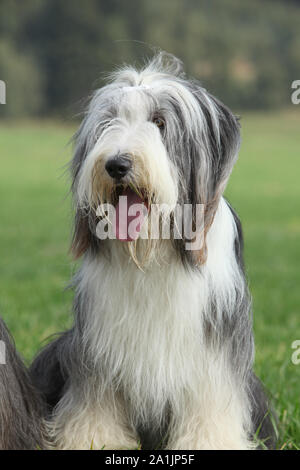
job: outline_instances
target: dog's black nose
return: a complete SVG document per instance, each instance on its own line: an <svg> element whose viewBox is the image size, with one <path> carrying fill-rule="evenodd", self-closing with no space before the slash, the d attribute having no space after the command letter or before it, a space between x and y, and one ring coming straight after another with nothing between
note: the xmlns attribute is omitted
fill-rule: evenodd
<svg viewBox="0 0 300 470"><path fill-rule="evenodd" d="M128 173L131 168L132 164L131 165L130 157L127 155L118 155L108 160L105 165L105 168L109 175L113 178L117 180L121 179Z"/></svg>

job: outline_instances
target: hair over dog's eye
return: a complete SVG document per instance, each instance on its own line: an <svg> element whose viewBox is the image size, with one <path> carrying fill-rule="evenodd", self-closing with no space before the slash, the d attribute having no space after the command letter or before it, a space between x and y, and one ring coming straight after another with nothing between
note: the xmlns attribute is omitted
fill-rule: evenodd
<svg viewBox="0 0 300 470"><path fill-rule="evenodd" d="M152 120L153 123L161 130L163 130L165 127L165 122L162 118L155 116Z"/></svg>

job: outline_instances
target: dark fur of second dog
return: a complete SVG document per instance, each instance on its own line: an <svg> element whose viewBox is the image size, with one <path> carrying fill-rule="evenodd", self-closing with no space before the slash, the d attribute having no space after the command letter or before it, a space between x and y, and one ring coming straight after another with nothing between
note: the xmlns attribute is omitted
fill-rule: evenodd
<svg viewBox="0 0 300 470"><path fill-rule="evenodd" d="M0 363L0 450L34 450L43 448L44 436L42 421L44 403L34 386L26 368L21 358L17 352L15 346L8 330L2 319L0 317L0 339L3 343L5 350L5 363Z"/></svg>

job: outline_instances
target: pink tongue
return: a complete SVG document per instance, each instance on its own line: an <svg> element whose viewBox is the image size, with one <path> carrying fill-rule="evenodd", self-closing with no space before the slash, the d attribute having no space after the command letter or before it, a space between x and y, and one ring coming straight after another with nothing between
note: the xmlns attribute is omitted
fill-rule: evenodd
<svg viewBox="0 0 300 470"><path fill-rule="evenodd" d="M137 239L139 235L141 228L142 224L147 213L147 207L145 201L138 196L134 191L129 188L127 188L119 199L119 201L116 207L116 238L121 241L132 241ZM131 213L130 211L133 205L138 204L139 206L133 208ZM129 216L129 213L134 214ZM136 218L136 222L132 222L135 220Z"/></svg>

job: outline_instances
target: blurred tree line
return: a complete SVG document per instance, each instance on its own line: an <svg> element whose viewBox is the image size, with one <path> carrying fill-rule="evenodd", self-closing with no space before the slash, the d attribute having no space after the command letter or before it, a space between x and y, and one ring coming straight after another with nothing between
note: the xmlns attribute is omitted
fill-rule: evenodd
<svg viewBox="0 0 300 470"><path fill-rule="evenodd" d="M0 79L7 83L7 105L0 107L0 115L13 117L50 115L59 116L74 114L77 103L99 84L104 71L109 71L122 63L140 63L143 58L153 55L151 47L158 47L179 56L184 62L188 73L201 80L202 84L234 109L271 108L288 106L290 102L291 82L300 78L300 2L295 0L164 0L25 0L0 0Z"/></svg>

